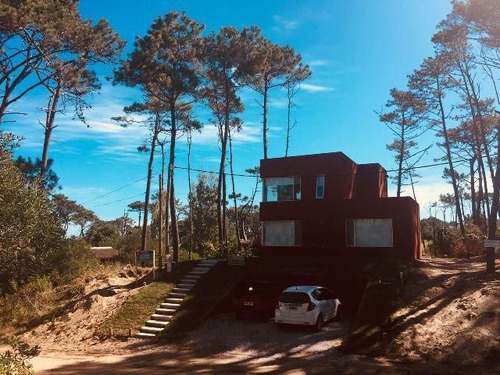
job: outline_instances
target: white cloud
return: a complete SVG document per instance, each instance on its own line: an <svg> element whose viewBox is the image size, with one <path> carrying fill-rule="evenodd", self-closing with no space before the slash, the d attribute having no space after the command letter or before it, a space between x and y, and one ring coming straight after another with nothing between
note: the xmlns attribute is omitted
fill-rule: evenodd
<svg viewBox="0 0 500 375"><path fill-rule="evenodd" d="M309 84L305 83L301 83L300 86L301 89L307 92L313 93L329 91L333 91L334 89L330 87L318 85Z"/></svg>
<svg viewBox="0 0 500 375"><path fill-rule="evenodd" d="M254 125L250 122L244 123L241 131L239 132L232 133L233 140L233 144L249 143L253 143L260 142L260 137L261 131L259 127ZM205 124L200 133L193 134L193 144L202 145L207 145L218 146L218 130L216 126L209 123Z"/></svg>
<svg viewBox="0 0 500 375"><path fill-rule="evenodd" d="M329 61L322 59L315 59L317 60L313 60L307 64L310 66L313 67L321 66L325 66L329 65Z"/></svg>
<svg viewBox="0 0 500 375"><path fill-rule="evenodd" d="M272 29L276 31L281 30L293 30L297 28L298 26L298 22L293 20L284 19L284 18L278 15L274 15L273 18L274 20L277 24L278 25Z"/></svg>
<svg viewBox="0 0 500 375"><path fill-rule="evenodd" d="M421 182L416 184L415 185L415 194L420 207L420 212L421 218L428 217L429 215L429 205L435 202L439 201L439 196L442 194L454 193L451 184L443 182L433 182L425 184ZM403 191L402 196L409 196L413 197L411 186L405 186ZM393 186L389 192L389 196L396 196L395 188Z"/></svg>

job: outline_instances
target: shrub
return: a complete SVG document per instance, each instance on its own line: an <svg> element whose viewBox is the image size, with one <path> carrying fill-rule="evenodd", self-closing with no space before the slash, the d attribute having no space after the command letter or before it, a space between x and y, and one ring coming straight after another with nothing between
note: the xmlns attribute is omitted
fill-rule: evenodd
<svg viewBox="0 0 500 375"><path fill-rule="evenodd" d="M27 343L15 338L10 340L9 344L11 345L12 349L0 354L0 374L11 375L29 375L34 374L32 366L29 362L29 360L39 355L41 349L37 346L31 347Z"/></svg>

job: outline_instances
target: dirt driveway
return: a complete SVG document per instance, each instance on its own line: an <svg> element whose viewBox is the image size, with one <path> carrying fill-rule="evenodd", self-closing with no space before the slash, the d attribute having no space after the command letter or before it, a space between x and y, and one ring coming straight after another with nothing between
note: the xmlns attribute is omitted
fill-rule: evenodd
<svg viewBox="0 0 500 375"><path fill-rule="evenodd" d="M115 341L109 348L114 353L121 351L122 355L90 354L85 355L56 353L47 352L32 361L37 374L114 374L163 373L190 374L198 372L207 373L283 373L289 371L293 373L322 373L321 369L333 361L338 364L358 363L361 357L345 355L335 352L349 328L350 317L346 316L339 322L329 322L321 333L315 333L309 327L289 326L278 329L272 320L267 322L257 321L238 321L230 313L211 318L200 328L181 341L159 346L134 339L124 342ZM379 361L372 361L372 365L380 365Z"/></svg>

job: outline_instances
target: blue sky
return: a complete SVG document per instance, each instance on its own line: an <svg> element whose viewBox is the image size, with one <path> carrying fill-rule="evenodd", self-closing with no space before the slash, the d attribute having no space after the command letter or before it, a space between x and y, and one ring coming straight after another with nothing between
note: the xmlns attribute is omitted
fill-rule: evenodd
<svg viewBox="0 0 500 375"><path fill-rule="evenodd" d="M380 111L387 100L392 87L405 88L407 75L417 68L425 57L432 55L431 37L437 24L452 9L448 0L383 0L265 1L259 0L240 2L231 1L153 0L140 1L120 0L81 0L80 7L83 17L95 19L106 18L127 43L125 53L130 52L136 36L144 35L155 18L169 11L185 11L189 17L205 24L207 33L226 25L243 26L258 25L266 37L276 43L291 45L311 68L313 77L303 85L297 97L297 107L294 113L297 125L293 131L290 155L341 151L358 163L378 162L388 169L396 167L392 156L385 146L392 141L391 133L379 122L375 111ZM112 85L104 79L112 74L110 67L97 67L103 85L101 92L90 99L93 108L87 112L89 128L72 119L71 113L55 119L59 126L54 133L49 156L55 159L54 168L60 179L64 194L93 210L103 219L112 219L122 215L128 203L143 199L145 180L141 181L99 199L95 198L144 178L147 171L147 155L138 153L136 149L147 137L147 130L138 127L122 128L109 119L122 113L122 108L138 98L138 90ZM245 106L243 131L235 137L235 173L244 173L245 168L257 166L262 155L261 110L254 101L255 93L244 89L241 93ZM19 154L32 157L41 156L43 133L38 121L44 117L37 109L45 104L46 93L39 91L18 103L18 108L29 114L8 125L8 129L25 137ZM193 136L192 168L217 170L219 152L215 129L209 122L206 111L200 110L197 116L206 126L201 133ZM271 92L269 157L284 157L285 147L286 113L284 92L278 89ZM442 167L424 170L416 191L422 214L426 215L427 201L437 201L439 193L451 190L441 178ZM181 201L187 197L187 172L176 170L176 192ZM254 180L240 176L236 182L238 191L249 195ZM186 143L180 140L176 165L186 166ZM422 147L436 141L429 133L421 142ZM422 164L433 163L437 150L423 159ZM153 190L156 190L160 163L157 158Z"/></svg>

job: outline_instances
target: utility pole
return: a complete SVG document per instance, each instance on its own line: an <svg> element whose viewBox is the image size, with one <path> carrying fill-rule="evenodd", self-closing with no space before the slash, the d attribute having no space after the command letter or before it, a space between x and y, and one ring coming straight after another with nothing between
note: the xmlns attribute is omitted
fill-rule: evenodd
<svg viewBox="0 0 500 375"><path fill-rule="evenodd" d="M161 173L159 176L159 233L158 240L159 238L158 248L158 252L159 270L162 270L163 266L163 260L162 239L163 232L162 229L163 225L162 216L163 205L162 205L163 183L163 177Z"/></svg>

